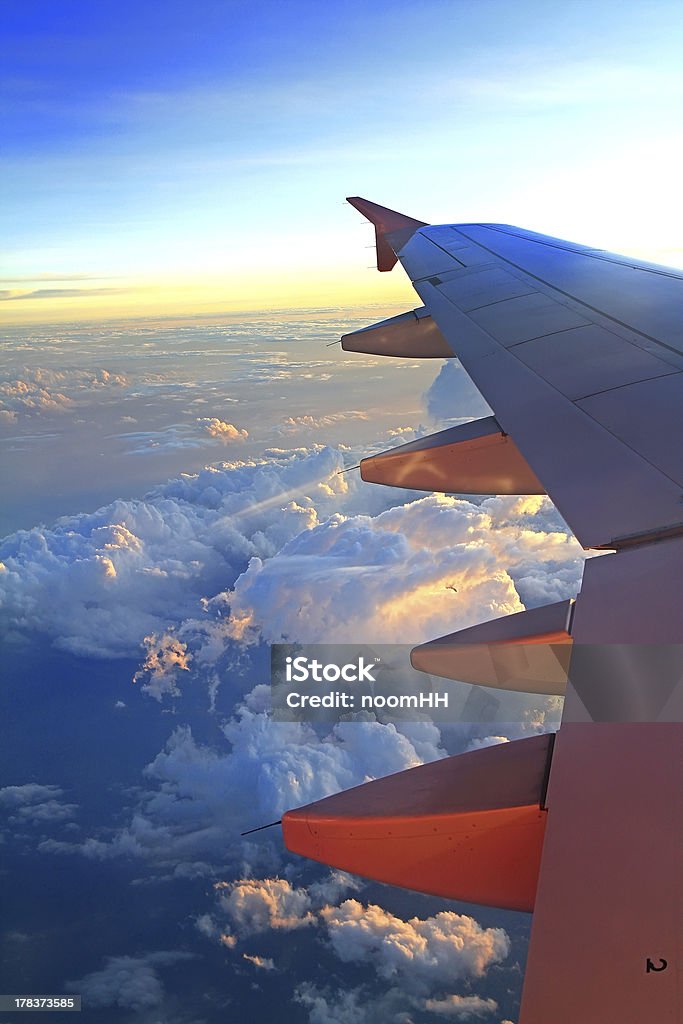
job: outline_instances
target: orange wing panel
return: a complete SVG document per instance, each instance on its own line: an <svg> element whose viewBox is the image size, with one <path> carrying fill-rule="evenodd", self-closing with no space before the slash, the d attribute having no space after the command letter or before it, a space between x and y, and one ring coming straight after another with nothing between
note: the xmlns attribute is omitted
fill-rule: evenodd
<svg viewBox="0 0 683 1024"><path fill-rule="evenodd" d="M529 911L533 909L545 829L544 791L552 748L552 737L545 735L488 748L426 765L377 780L284 814L282 825L285 844L291 851L368 878L435 895L493 906Z"/></svg>

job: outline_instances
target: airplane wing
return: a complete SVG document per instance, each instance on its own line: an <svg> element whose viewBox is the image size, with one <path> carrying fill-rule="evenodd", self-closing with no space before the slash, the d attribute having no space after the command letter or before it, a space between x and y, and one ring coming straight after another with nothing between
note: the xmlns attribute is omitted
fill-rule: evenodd
<svg viewBox="0 0 683 1024"><path fill-rule="evenodd" d="M494 224L429 225L356 197L348 199L375 227L379 270L389 270L400 260L422 302L419 308L342 338L345 350L414 357L457 356L494 414L363 460L362 478L386 484L460 493L547 493L584 547L606 552L588 560L577 599L510 616L422 644L411 653L414 666L434 674L507 688L566 694L562 725L549 756L547 787L526 805L525 839L514 843L500 832L501 849L539 861L526 903L535 908L520 1024L680 1023L683 959L683 618L683 273L518 228ZM387 780L367 784L367 796L335 798L284 815L283 826L287 846L313 857L363 873L368 826L375 840L389 841L411 869L384 878L410 887L506 906L524 905L517 892L500 893L501 866L487 852L478 872L463 866L457 824L449 823L436 872L460 871L462 883L426 889L414 843L422 834L425 851L433 847L434 808L395 794L420 792L417 774L390 786L392 808L402 807L402 817L382 812L369 791ZM447 777L469 779L466 821L487 813L493 755L483 756ZM524 762L521 752L500 769L501 794ZM454 801L443 785L442 826ZM518 808L517 802L502 796L497 810ZM424 773L424 792L440 790ZM521 774L515 792L531 793Z"/></svg>

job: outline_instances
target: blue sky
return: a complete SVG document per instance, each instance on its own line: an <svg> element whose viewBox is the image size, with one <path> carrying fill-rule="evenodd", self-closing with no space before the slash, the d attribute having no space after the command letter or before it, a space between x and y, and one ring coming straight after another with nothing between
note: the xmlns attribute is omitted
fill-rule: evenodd
<svg viewBox="0 0 683 1024"><path fill-rule="evenodd" d="M484 2L371 3L149 3L12 3L5 5L3 167L5 262L1 269L11 319L155 310L188 311L314 305L332 301L402 300L410 294L400 273L379 278L368 273L370 232L342 200L346 194L362 194L435 223L479 219L511 222L611 248L629 249L676 263L681 221L676 196L679 141L675 134L683 86L679 57L683 25L677 2L626 6L610 2L560 4ZM27 294L39 288L52 292L34 300Z"/></svg>

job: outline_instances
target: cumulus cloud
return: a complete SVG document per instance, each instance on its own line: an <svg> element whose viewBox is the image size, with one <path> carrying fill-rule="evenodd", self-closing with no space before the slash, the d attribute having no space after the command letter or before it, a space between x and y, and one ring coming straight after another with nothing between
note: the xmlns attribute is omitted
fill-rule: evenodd
<svg viewBox="0 0 683 1024"><path fill-rule="evenodd" d="M403 919L374 904L365 905L352 898L338 906L327 903L317 904L310 889L296 888L285 878L265 878L219 883L217 913L197 924L206 936L221 941L227 936L233 948L246 938L273 930L295 930L306 928L323 940L342 963L356 963L372 971L373 986L335 991L305 983L297 987L295 999L308 1009L311 1024L403 1021L407 1024L414 1018L407 1008L430 1011L453 1020L466 1020L494 1012L498 1008L494 1000L451 992L455 982L481 978L490 967L503 961L510 952L510 941L502 928L483 928L473 918L447 911L425 918ZM378 991L376 978L388 983L384 991Z"/></svg>
<svg viewBox="0 0 683 1024"><path fill-rule="evenodd" d="M405 920L374 904L365 905L353 898L345 900L340 906L325 904L316 906L313 893L308 889L294 887L289 880L282 878L264 878L221 882L214 885L218 895L218 916L225 915L238 940L271 930L293 930L313 926L321 928L332 950L341 961L371 964L379 976L390 981L409 969L406 983L409 990L420 993L424 987L444 986L455 979L481 977L490 966L505 959L510 952L510 942L504 930L499 928L484 928L471 917L447 911L423 919L416 917ZM211 928L205 923L203 929L206 934L217 934L217 925L212 921Z"/></svg>
<svg viewBox="0 0 683 1024"><path fill-rule="evenodd" d="M289 539L316 524L350 487L344 476L337 475L342 463L340 453L317 446L311 450L276 453L259 460L224 465L173 480L137 501L117 501L95 512L62 518L53 527L19 531L0 542L0 629L44 632L57 646L81 655L109 657L133 656L146 635L163 635L169 627L199 612L201 597L216 593L244 569L250 557L269 558Z"/></svg>
<svg viewBox="0 0 683 1024"><path fill-rule="evenodd" d="M97 392L106 388L125 386L128 382L126 377L101 368L82 370L76 368L61 370L37 368L23 370L20 378L0 382L0 416L7 422L13 422L21 415L35 415L41 413L62 413L69 410L77 399L85 392Z"/></svg>
<svg viewBox="0 0 683 1024"><path fill-rule="evenodd" d="M560 528L553 509L544 499L492 498L477 504L452 497L431 496L371 515L361 513L366 491L340 473L342 453L317 447L290 452L272 451L261 460L231 463L172 481L136 502L117 501L95 513L63 519L50 530L41 528L12 535L0 549L6 570L0 576L4 620L8 628L43 631L62 647L80 653L110 656L133 654L146 636L146 658L136 677L148 694L159 701L200 680L216 686L217 665L239 694L238 661L253 684L255 660L264 640L417 641L523 607L533 581L543 581L548 565L565 567L564 596L577 591L583 552ZM253 844L240 842L239 831L280 817L283 811L380 776L446 755L443 731L428 722L386 726L372 719L342 723L323 736L305 723L274 723L268 716L269 688L259 685L247 695L211 746L199 742L188 725L180 726L144 772L145 782L124 826L116 834L93 834L82 842L42 841L43 853L76 854L95 859L137 857L151 865L160 878L198 877L248 857L247 870L279 870L282 855L267 838ZM543 728L547 707L540 708L518 725L520 735ZM488 724L474 737L482 742L494 731Z"/></svg>
<svg viewBox="0 0 683 1024"><path fill-rule="evenodd" d="M313 925L315 918L311 911L311 899L306 890L293 888L287 879L274 878L261 880L249 879L217 883L216 888L219 892L219 905L221 910L226 913L233 927L237 929L240 936L247 936L273 929L289 931Z"/></svg>
<svg viewBox="0 0 683 1024"><path fill-rule="evenodd" d="M406 922L375 904L366 906L351 898L338 907L325 907L320 911L332 948L343 962L372 962L380 976L390 980L405 970L404 983L418 991L423 985L444 985L464 977L481 977L489 966L502 961L509 954L510 942L504 930L497 928L482 928L473 918L446 911L426 919L412 918Z"/></svg>
<svg viewBox="0 0 683 1024"><path fill-rule="evenodd" d="M168 632L160 636L153 634L144 638L144 642L147 653L144 661L133 677L134 682L144 681L142 689L160 702L163 695L178 696L180 692L177 682L179 671L189 671L192 655L188 653L187 646L172 633Z"/></svg>
<svg viewBox="0 0 683 1024"><path fill-rule="evenodd" d="M448 359L442 366L439 373L423 397L424 404L431 418L436 421L443 421L484 417L493 413L465 370L457 359Z"/></svg>
<svg viewBox="0 0 683 1024"><path fill-rule="evenodd" d="M489 735L482 737L476 737L470 740L466 749L471 751L503 743L509 742L509 737L498 735Z"/></svg>
<svg viewBox="0 0 683 1024"><path fill-rule="evenodd" d="M378 994L376 984L335 990L328 987L320 988L306 981L295 990L295 999L308 1010L310 1024L415 1024L417 1019L425 1020L422 1011L426 1010L438 1013L447 1020L468 1021L487 1015L497 1009L496 1001L476 996L466 996L454 995L425 1000L412 996L398 985ZM508 1020L500 1024L512 1024ZM461 1011L458 1017L457 1008Z"/></svg>
<svg viewBox="0 0 683 1024"><path fill-rule="evenodd" d="M326 878L318 882L311 884L308 888L309 893L314 902L321 905L337 903L341 896L350 890L359 890L363 884L354 876L339 870L333 870Z"/></svg>
<svg viewBox="0 0 683 1024"><path fill-rule="evenodd" d="M391 1019L395 1024L409 1024L411 1018L404 1012L404 1007L395 1007L397 1013L389 1018L380 1009L381 1001L362 988L352 988L333 993L329 988L321 989L311 983L302 983L295 989L295 1000L308 1010L310 1024L368 1024L372 1021L382 1022L387 1019Z"/></svg>
<svg viewBox="0 0 683 1024"><path fill-rule="evenodd" d="M197 422L204 424L204 429L210 436L226 444L236 440L244 440L249 436L247 429L239 429L232 424L215 417L209 418L198 418Z"/></svg>
<svg viewBox="0 0 683 1024"><path fill-rule="evenodd" d="M234 636L244 640L254 635L273 642L289 641L340 643L372 642L377 643L418 642L495 617L523 610L525 597L535 604L539 589L531 584L546 577L548 560L562 564L565 574L552 585L554 600L574 595L578 590L584 555L579 544L553 525L546 531L542 505L536 505L534 526L527 524L529 500L489 498L478 505L452 496L432 495L369 517L336 515L292 540L267 562L255 556L226 598L234 620Z"/></svg>
<svg viewBox="0 0 683 1024"><path fill-rule="evenodd" d="M98 1008L115 1006L139 1012L160 1005L164 998L164 987L159 976L159 969L174 967L177 963L195 958L193 954L179 951L157 951L141 957L119 956L107 958L103 969L66 983L66 989L80 992L86 1007Z"/></svg>
<svg viewBox="0 0 683 1024"><path fill-rule="evenodd" d="M43 631L59 646L78 654L111 657L132 655L145 636L162 635L205 610L224 621L224 639L371 642L418 641L530 605L573 595L578 589L584 555L545 498L492 498L479 503L436 494L368 516L362 510L379 489L366 488L341 470L342 452L318 446L292 451L271 450L262 459L225 464L174 480L137 501L118 501L91 514L66 517L52 527L17 532L0 544L0 621L6 629Z"/></svg>
<svg viewBox="0 0 683 1024"><path fill-rule="evenodd" d="M411 740L392 725L386 726L374 721L340 723L322 740L307 723L273 723L265 709L270 688L261 686L239 707L235 716L222 726L227 743L223 751L197 743L189 726L179 726L144 773L150 788L142 796L127 825L110 841L91 837L79 844L48 840L39 847L45 853L79 854L95 860L127 855L143 858L178 877L185 870L210 875L217 864L244 856L245 848L238 834L255 823L276 820L288 808L298 806L391 772L415 766L422 760ZM349 888L347 876L339 872L312 895L321 900L335 888L340 893ZM421 753L437 757L444 753L423 743ZM262 839L253 852L267 855L267 844Z"/></svg>

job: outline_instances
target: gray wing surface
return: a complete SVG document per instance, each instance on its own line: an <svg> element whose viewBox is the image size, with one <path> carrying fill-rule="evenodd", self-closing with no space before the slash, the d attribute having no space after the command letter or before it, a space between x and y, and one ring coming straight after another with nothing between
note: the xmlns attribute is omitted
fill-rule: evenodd
<svg viewBox="0 0 683 1024"><path fill-rule="evenodd" d="M491 224L424 225L375 205L355 198L349 201L375 224L377 237L396 254L444 338L494 411L501 428L512 439L583 546L613 548L683 532L683 278L681 273L513 227Z"/></svg>

